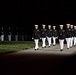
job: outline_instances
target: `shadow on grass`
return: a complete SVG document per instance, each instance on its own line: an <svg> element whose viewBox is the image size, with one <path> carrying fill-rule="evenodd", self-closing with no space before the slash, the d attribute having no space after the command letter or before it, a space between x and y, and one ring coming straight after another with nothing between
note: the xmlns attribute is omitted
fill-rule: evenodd
<svg viewBox="0 0 76 75"><path fill-rule="evenodd" d="M10 52L0 53L0 55L12 53L13 53L18 51L8 51Z"/></svg>
<svg viewBox="0 0 76 75"><path fill-rule="evenodd" d="M14 50L10 51L6 50L5 52L0 52L0 55L6 54L13 53L20 51L22 50L20 50ZM27 50L31 48L23 48L22 51L23 50Z"/></svg>

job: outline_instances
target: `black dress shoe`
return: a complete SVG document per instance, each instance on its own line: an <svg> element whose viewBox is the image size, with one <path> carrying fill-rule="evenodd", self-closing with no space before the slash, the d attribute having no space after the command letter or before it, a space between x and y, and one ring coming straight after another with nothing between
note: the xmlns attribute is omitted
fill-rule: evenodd
<svg viewBox="0 0 76 75"><path fill-rule="evenodd" d="M35 51L37 50L36 48Z"/></svg>
<svg viewBox="0 0 76 75"><path fill-rule="evenodd" d="M42 48L44 48L43 46Z"/></svg>
<svg viewBox="0 0 76 75"><path fill-rule="evenodd" d="M67 49L69 49L68 47Z"/></svg>
<svg viewBox="0 0 76 75"><path fill-rule="evenodd" d="M46 47L47 46L43 47L46 48Z"/></svg>
<svg viewBox="0 0 76 75"><path fill-rule="evenodd" d="M63 49L62 49L59 51L63 51Z"/></svg>
<svg viewBox="0 0 76 75"><path fill-rule="evenodd" d="M40 48L36 49L39 50L39 49Z"/></svg>
<svg viewBox="0 0 76 75"><path fill-rule="evenodd" d="M55 46L54 44L53 46Z"/></svg>
<svg viewBox="0 0 76 75"><path fill-rule="evenodd" d="M48 46L49 48L51 47L49 46Z"/></svg>

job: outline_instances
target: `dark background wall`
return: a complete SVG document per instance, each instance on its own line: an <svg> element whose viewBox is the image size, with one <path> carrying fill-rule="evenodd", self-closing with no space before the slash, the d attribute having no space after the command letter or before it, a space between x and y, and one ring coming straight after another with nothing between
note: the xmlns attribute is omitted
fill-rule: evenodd
<svg viewBox="0 0 76 75"><path fill-rule="evenodd" d="M49 25L47 24L55 25L57 26L57 30L59 27L57 25L62 24L66 25L66 23L74 24L75 26L76 22L76 11L75 6L76 8L75 2L74 2L71 0L60 0L62 1L57 0L53 0L49 1L45 0L44 1L38 0L31 0L33 1L29 0L28 1L22 0L11 0L9 1L5 0L1 2L0 5L1 5L0 10L0 27L8 28L10 26L12 28L13 32L16 27L17 27L20 33L21 32L22 34L22 30L29 39L25 39L27 40L31 40L31 35L34 28L34 24L39 24L39 28L41 29L41 25L44 24Z"/></svg>

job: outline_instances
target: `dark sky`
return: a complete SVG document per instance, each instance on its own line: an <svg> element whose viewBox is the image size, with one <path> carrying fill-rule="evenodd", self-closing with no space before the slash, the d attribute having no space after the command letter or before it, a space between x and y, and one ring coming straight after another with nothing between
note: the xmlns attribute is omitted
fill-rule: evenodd
<svg viewBox="0 0 76 75"><path fill-rule="evenodd" d="M31 39L32 32L34 28L34 24L39 24L39 29L40 29L43 27L40 25L44 24L49 25L47 24L56 25L62 24L66 25L66 23L74 24L75 26L76 22L76 2L72 0L43 0L45 1L37 0L2 0L0 3L0 27L2 27L2 26L6 29L8 29L8 27L11 27L13 33L15 31L13 30L17 27L19 31L19 33L23 33L21 32L23 31L27 37L28 38L30 38L27 40ZM58 29L58 26L57 27Z"/></svg>
<svg viewBox="0 0 76 75"><path fill-rule="evenodd" d="M3 0L0 4L1 5L0 12L1 10L0 15L0 22L1 20L0 25L6 26L5 25L9 26L13 25L14 26L22 26L22 25L26 27L31 25L38 24L39 24L39 25L43 23L46 24L64 24L69 22L75 24L76 14L76 7L75 9L76 5L75 5L76 3L75 2L71 0L66 0L68 1L64 0L59 0L61 1L57 0L47 0L49 1L45 0L44 1L38 0L26 0L28 1L24 0L14 0L16 1L12 0L8 1L9 0Z"/></svg>

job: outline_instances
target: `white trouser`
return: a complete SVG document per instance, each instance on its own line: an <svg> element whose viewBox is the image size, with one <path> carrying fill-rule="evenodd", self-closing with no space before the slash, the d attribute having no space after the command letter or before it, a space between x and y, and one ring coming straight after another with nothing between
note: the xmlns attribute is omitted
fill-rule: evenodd
<svg viewBox="0 0 76 75"><path fill-rule="evenodd" d="M73 43L73 39L75 38L71 37L70 42L70 47L72 47Z"/></svg>
<svg viewBox="0 0 76 75"><path fill-rule="evenodd" d="M53 45L57 44L56 43L56 37L53 37Z"/></svg>
<svg viewBox="0 0 76 75"><path fill-rule="evenodd" d="M48 45L51 46L51 37L47 37Z"/></svg>
<svg viewBox="0 0 76 75"><path fill-rule="evenodd" d="M4 35L1 35L1 41L4 41Z"/></svg>
<svg viewBox="0 0 76 75"><path fill-rule="evenodd" d="M18 35L15 35L15 40L18 41Z"/></svg>
<svg viewBox="0 0 76 75"><path fill-rule="evenodd" d="M45 44L46 41L46 38L42 38L42 47L45 47L46 46L46 42Z"/></svg>
<svg viewBox="0 0 76 75"><path fill-rule="evenodd" d="M76 37L74 37L74 45L76 45Z"/></svg>
<svg viewBox="0 0 76 75"><path fill-rule="evenodd" d="M8 40L11 41L11 35L8 35Z"/></svg>
<svg viewBox="0 0 76 75"><path fill-rule="evenodd" d="M59 39L60 49L63 49L64 45L64 38L63 40Z"/></svg>
<svg viewBox="0 0 76 75"><path fill-rule="evenodd" d="M38 49L39 48L38 44L39 40L37 39L33 40L35 41L35 49Z"/></svg>
<svg viewBox="0 0 76 75"><path fill-rule="evenodd" d="M72 38L66 38L67 48L70 48L70 39Z"/></svg>

